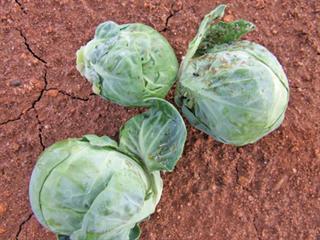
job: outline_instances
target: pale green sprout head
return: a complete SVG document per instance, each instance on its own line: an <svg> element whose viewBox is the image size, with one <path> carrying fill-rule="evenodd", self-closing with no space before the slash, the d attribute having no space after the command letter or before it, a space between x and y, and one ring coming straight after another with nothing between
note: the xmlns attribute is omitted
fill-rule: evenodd
<svg viewBox="0 0 320 240"><path fill-rule="evenodd" d="M36 217L42 225L57 234L59 240L138 240L140 235L139 223L150 216L154 212L162 194L162 182L159 170L172 171L175 165L181 156L186 138L186 129L183 121L177 110L171 104L161 99L153 98L146 100L146 105L150 105L150 110L134 117L125 124L121 131L119 144L107 136L99 137L95 135L86 135L82 138L67 139L56 143L45 150L40 157L33 171L30 183L29 193L32 209Z"/></svg>
<svg viewBox="0 0 320 240"><path fill-rule="evenodd" d="M255 142L267 134L279 127L284 118L285 111L288 105L289 93L288 81L280 64L274 55L261 45L251 42L238 40L242 35L251 31L256 27L251 23L243 20L227 23L221 21L215 22L224 15L225 5L220 5L205 17L200 26L197 34L190 44L188 51L182 63L179 71L178 82L175 99L177 104L181 107L184 114L191 124L222 142L239 146Z"/></svg>
<svg viewBox="0 0 320 240"><path fill-rule="evenodd" d="M93 91L97 94L109 100L121 105L128 106L145 106L144 100L150 97L164 98L175 81L178 69L178 63L174 52L167 40L162 35L152 28L143 24L137 23L119 25L110 21L108 21L99 25L96 30L94 38L77 51L77 70L92 83Z"/></svg>

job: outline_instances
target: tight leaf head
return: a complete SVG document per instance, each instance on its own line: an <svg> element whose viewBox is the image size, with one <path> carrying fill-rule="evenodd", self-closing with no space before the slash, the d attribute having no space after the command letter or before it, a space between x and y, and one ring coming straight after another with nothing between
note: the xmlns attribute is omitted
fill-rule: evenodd
<svg viewBox="0 0 320 240"><path fill-rule="evenodd" d="M142 165L119 150L116 143L106 136L100 137L93 135L87 135L81 139L69 139L55 143L44 151L37 162L32 174L29 191L30 200L32 209L39 222L53 232L57 234L58 240L109 239L120 239L135 240L140 236L139 228L137 224L153 213L161 195L162 189L162 182L159 172L151 173L145 171Z"/></svg>
<svg viewBox="0 0 320 240"><path fill-rule="evenodd" d="M144 100L151 97L155 97L164 98L175 81L178 69L178 63L174 52L167 40L162 35L152 28L143 24L136 23L120 25L110 21L98 25L94 38L77 51L77 68L80 73L92 83L93 92L113 102L126 106L145 106Z"/></svg>
<svg viewBox="0 0 320 240"><path fill-rule="evenodd" d="M223 16L225 5L220 5L204 18L195 37L191 42L187 53L180 67L175 97L175 101L191 124L222 142L239 146L255 142L280 126L283 121L289 98L289 92L288 81L282 67L274 55L261 45L246 41L239 40L241 36L256 28L253 24L244 20L239 20L232 22L224 22L220 20Z"/></svg>

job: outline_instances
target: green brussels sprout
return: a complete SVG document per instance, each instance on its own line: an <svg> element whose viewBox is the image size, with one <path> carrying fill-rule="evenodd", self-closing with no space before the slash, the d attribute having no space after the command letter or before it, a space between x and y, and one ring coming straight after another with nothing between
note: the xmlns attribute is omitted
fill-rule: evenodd
<svg viewBox="0 0 320 240"><path fill-rule="evenodd" d="M242 35L256 28L252 23L242 20L229 23L221 22L213 23L213 21L223 16L225 5L220 5L203 19L196 36L190 44L188 51L180 67L175 98L177 105L181 107L183 113L192 125L224 143L240 146L255 142L267 134L279 127L284 118L285 111L287 107L289 98L289 90L288 81L282 67L274 55L261 45L251 42L238 40Z"/></svg>
<svg viewBox="0 0 320 240"><path fill-rule="evenodd" d="M99 137L92 135L88 135L81 139L70 139L58 142L46 149L37 162L30 181L30 198L32 209L40 223L59 235L69 236L71 240L85 240L94 239L98 240L115 239L137 239L139 235L133 237L129 236L135 235L137 223L148 217L153 212L160 198L162 189L162 182L159 172L147 173L141 165L131 158L117 150L117 144L107 137Z"/></svg>
<svg viewBox="0 0 320 240"><path fill-rule="evenodd" d="M161 99L153 98L145 100L150 107L149 111L134 117L126 123L121 131L119 145L113 140L106 136L86 135L80 139L76 138L64 140L54 144L44 151L37 162L31 177L29 191L30 202L33 212L41 224L57 234L59 240L139 240L140 232L139 223L153 213L162 193L162 181L159 170L172 170L181 155L186 137L186 129L183 121L177 110L171 104Z"/></svg>
<svg viewBox="0 0 320 240"><path fill-rule="evenodd" d="M99 25L96 30L94 38L77 51L77 70L93 84L93 91L97 94L109 100L121 105L128 106L145 106L144 100L151 97L164 98L174 83L178 70L178 63L174 52L167 40L162 35L152 28L143 24L137 23L119 25L113 22L109 21Z"/></svg>

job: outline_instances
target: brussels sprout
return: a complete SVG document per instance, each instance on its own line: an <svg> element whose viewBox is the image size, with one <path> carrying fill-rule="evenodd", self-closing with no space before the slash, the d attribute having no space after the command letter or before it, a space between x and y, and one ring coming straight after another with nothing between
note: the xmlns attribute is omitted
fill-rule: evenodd
<svg viewBox="0 0 320 240"><path fill-rule="evenodd" d="M143 24L136 23L119 25L113 22L109 21L99 25L96 30L94 38L77 51L77 70L92 83L94 92L109 100L124 106L144 106L146 98L153 97L164 98L175 81L178 69L178 63L173 50L167 41L162 35L152 28Z"/></svg>
<svg viewBox="0 0 320 240"><path fill-rule="evenodd" d="M136 229L138 223L153 213L161 195L162 187L162 181L158 172L147 173L140 164L117 149L117 144L107 137L100 138L93 135L88 135L81 139L69 139L54 144L43 153L37 163L32 175L30 183L30 199L33 211L40 223L61 236L58 238L63 239L67 236L72 240L86 240L93 239L97 240L118 239L137 239L139 235Z"/></svg>
<svg viewBox="0 0 320 240"><path fill-rule="evenodd" d="M55 143L44 151L37 162L32 174L29 191L30 200L33 212L41 224L57 234L58 240L138 240L140 235L139 223L153 213L160 199L162 190L162 181L158 170L172 170L181 155L186 137L186 130L183 120L175 108L165 100L153 98L145 100L146 104L150 106L150 110L129 120L122 129L120 139L120 146L113 140L106 136L86 135L80 139L69 139Z"/></svg>
<svg viewBox="0 0 320 240"><path fill-rule="evenodd" d="M223 16L225 5L220 5L204 18L195 37L190 44L186 55L180 67L175 98L176 103L182 108L183 113L193 126L216 138L218 141L239 146L255 142L262 137L279 127L284 118L285 111L288 105L289 93L288 81L280 64L274 55L261 45L251 42L238 40L242 35L251 31L255 27L252 23L242 20L229 23L221 22L213 23L213 21Z"/></svg>

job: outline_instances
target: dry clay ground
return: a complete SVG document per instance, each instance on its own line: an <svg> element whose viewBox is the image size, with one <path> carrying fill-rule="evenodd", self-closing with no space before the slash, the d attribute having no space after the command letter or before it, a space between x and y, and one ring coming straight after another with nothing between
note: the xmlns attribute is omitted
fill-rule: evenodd
<svg viewBox="0 0 320 240"><path fill-rule="evenodd" d="M200 240L249 239L268 240L277 239L294 240L299 239L320 240L320 142L319 138L320 96L320 0L269 0L245 1L239 0L230 2L225 21L242 18L255 22L258 29L246 37L264 45L277 55L289 78L291 90L290 103L283 126L257 143L239 148L221 144L188 125L188 137L183 157L173 173L164 174L164 193L156 212L149 221L142 224L142 240L169 240L192 239ZM28 199L28 183L32 169L40 152L55 141L69 137L79 137L87 133L105 134L117 139L119 126L139 111L118 106L93 95L90 86L75 70L75 51L92 37L97 24L106 20L113 20L119 23L142 22L152 26L165 35L174 48L179 58L185 53L188 41L192 38L202 17L220 2L214 0L152 1L81 0L39 1L18 0L14 1L0 0L0 145L0 240L54 240L54 236L39 225L30 210ZM168 99L172 102L172 92Z"/></svg>

